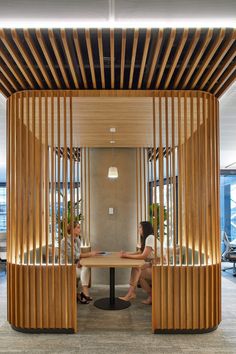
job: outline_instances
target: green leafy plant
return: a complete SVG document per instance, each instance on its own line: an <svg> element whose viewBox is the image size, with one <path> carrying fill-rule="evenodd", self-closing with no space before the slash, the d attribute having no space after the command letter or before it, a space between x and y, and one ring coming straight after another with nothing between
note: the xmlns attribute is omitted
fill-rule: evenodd
<svg viewBox="0 0 236 354"><path fill-rule="evenodd" d="M156 214L157 220L157 235L159 239L160 233L160 204L158 203L153 204L149 205L149 209L150 221L154 228L154 220ZM166 229L167 214L167 210L164 206L163 208L164 226L164 232L165 236L167 234Z"/></svg>
<svg viewBox="0 0 236 354"><path fill-rule="evenodd" d="M58 237L60 235L61 239L62 238L66 231L65 228L67 223L68 226L71 222L72 216L72 214L74 210L74 214L73 218L74 222L79 222L82 220L84 220L84 217L81 212L81 207L82 199L81 199L74 203L72 208L72 202L70 201L67 202L67 217L60 215L60 220L59 218L59 214L57 211L56 219L58 226L59 229L60 227L60 233L58 231ZM61 196L63 197L63 195L61 192Z"/></svg>

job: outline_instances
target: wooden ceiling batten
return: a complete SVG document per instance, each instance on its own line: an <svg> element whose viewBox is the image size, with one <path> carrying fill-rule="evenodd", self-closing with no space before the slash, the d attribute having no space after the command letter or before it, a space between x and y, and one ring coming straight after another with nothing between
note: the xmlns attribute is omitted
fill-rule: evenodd
<svg viewBox="0 0 236 354"><path fill-rule="evenodd" d="M76 28L72 29L0 29L0 40L1 50L0 67L4 82L8 89L2 84L5 94L9 96L10 92L33 89L71 90L76 89L85 90L100 89L107 90L115 89L146 90L150 89L167 90L202 90L212 93L217 92L217 94L231 82L231 76L234 75L233 68L236 64L236 29L228 28L201 28L177 29L173 28L121 29L110 28L81 29Z"/></svg>
<svg viewBox="0 0 236 354"><path fill-rule="evenodd" d="M0 91L3 95L4 96L7 98L8 97L12 94L7 91L9 90L6 90L5 85L4 87L1 81L1 78L0 80Z"/></svg>
<svg viewBox="0 0 236 354"><path fill-rule="evenodd" d="M8 95L11 95L14 91L10 84L7 80L0 71L0 81L2 85L3 87L4 85L6 92L7 90Z"/></svg>
<svg viewBox="0 0 236 354"><path fill-rule="evenodd" d="M7 66L4 67L2 63L0 61L1 72L5 77L9 83L10 83L14 90L13 92L15 91L19 91L19 87L20 87L11 71L7 68Z"/></svg>
<svg viewBox="0 0 236 354"><path fill-rule="evenodd" d="M158 73L158 76L156 82L155 88L157 89L161 86L160 85L163 75L165 69L170 55L175 38L176 34L176 29L171 29L171 32L169 37L167 46L165 49L165 51L164 56L162 60L160 69Z"/></svg>
<svg viewBox="0 0 236 354"><path fill-rule="evenodd" d="M105 89L105 80L104 63L103 45L102 34L102 29L98 29L97 38L98 38L98 42L99 56L100 68L101 78L102 88Z"/></svg>
<svg viewBox="0 0 236 354"><path fill-rule="evenodd" d="M114 29L110 29L110 62L111 80L111 88L114 89L115 83L115 63L114 46Z"/></svg>
<svg viewBox="0 0 236 354"><path fill-rule="evenodd" d="M67 37L67 33L65 29L61 29L60 34L61 32L61 37L65 53L68 63L73 80L75 87L75 88L79 88L79 85L77 77L75 68L73 62L72 56L70 50Z"/></svg>
<svg viewBox="0 0 236 354"><path fill-rule="evenodd" d="M124 74L125 62L126 44L126 29L122 29L122 33L121 50L121 57L120 74L120 89L123 89L124 83Z"/></svg>
<svg viewBox="0 0 236 354"><path fill-rule="evenodd" d="M163 29L159 29L156 40L154 52L152 59L152 61L148 77L147 82L147 87L149 90L152 81L155 68L160 54L161 44L162 46L163 34L164 30Z"/></svg>
<svg viewBox="0 0 236 354"><path fill-rule="evenodd" d="M29 72L25 69L25 65L24 64L20 58L17 52L11 43L9 39L6 35L4 30L2 29L0 29L0 38L2 41L5 47L12 57L15 63L16 63L25 79L28 83L30 86L30 88L34 88L34 83L32 79L29 74Z"/></svg>
<svg viewBox="0 0 236 354"><path fill-rule="evenodd" d="M41 56L38 51L36 47L36 45L32 38L29 30L25 29L23 30L25 39L38 66L49 88L52 89L52 84L49 77L44 64Z"/></svg>
<svg viewBox="0 0 236 354"><path fill-rule="evenodd" d="M201 81L201 85L199 89L202 90L205 86L209 79L218 67L225 56L225 55L231 47L235 41L236 37L236 30L235 28L232 32L232 33L228 39L226 41L218 54L216 58L214 58L214 62L213 64L206 73Z"/></svg>
<svg viewBox="0 0 236 354"><path fill-rule="evenodd" d="M194 58L193 63L189 69L182 85L181 88L185 89L187 85L191 79L193 74L205 51L212 38L213 34L213 30L211 27L207 32L206 34L203 42L200 49Z"/></svg>
<svg viewBox="0 0 236 354"><path fill-rule="evenodd" d="M145 67L148 53L150 41L151 39L151 29L147 29L146 34L144 47L143 52L142 60L140 70L138 83L138 87L136 88L140 89L142 85L142 83Z"/></svg>
<svg viewBox="0 0 236 354"><path fill-rule="evenodd" d="M236 68L235 64L230 64L223 74L220 79L220 82L214 90L214 95L216 95L217 96L219 92L224 85L229 79L230 81L231 76L233 76L233 74L236 70Z"/></svg>
<svg viewBox="0 0 236 354"><path fill-rule="evenodd" d="M15 29L12 29L11 32L12 37L15 43L18 47L20 49L21 53L31 72L40 88L43 89L43 83L40 77L40 76L35 68L34 64L29 55L26 49L21 41L17 32Z"/></svg>
<svg viewBox="0 0 236 354"><path fill-rule="evenodd" d="M138 43L139 31L138 29L135 29L134 34L133 44L131 60L130 72L129 83L129 89L131 89L132 88L133 80L134 71L135 63L137 48Z"/></svg>
<svg viewBox="0 0 236 354"><path fill-rule="evenodd" d="M186 52L183 60L180 67L174 82L174 89L178 89L177 88L184 72L192 55L197 44L199 40L201 32L201 29L196 29L194 36Z"/></svg>
<svg viewBox="0 0 236 354"><path fill-rule="evenodd" d="M73 29L73 38L76 51L76 53L79 63L81 73L83 81L84 86L86 89L88 88L87 79L85 71L83 59L81 49L78 33L78 31L77 29Z"/></svg>
<svg viewBox="0 0 236 354"><path fill-rule="evenodd" d="M207 91L211 91L213 87L226 69L230 64L236 57L236 43L234 43L234 44L228 53L224 58L220 66L219 67L212 76L207 85L206 88Z"/></svg>
<svg viewBox="0 0 236 354"><path fill-rule="evenodd" d="M22 89L25 89L26 87L26 85L23 80L22 75L19 71L19 70L15 65L14 67L13 59L11 58L9 59L2 49L1 52L1 58L4 62L5 64L12 73L18 82ZM3 73L3 69L1 65L1 70Z"/></svg>
<svg viewBox="0 0 236 354"><path fill-rule="evenodd" d="M43 36L43 35L40 29L36 29L36 36L42 51L49 67L51 71L53 77L55 81L57 88L60 88L61 86L60 80L56 71L55 68L54 64L52 60L48 49L44 39Z"/></svg>
<svg viewBox="0 0 236 354"><path fill-rule="evenodd" d="M71 88L70 87L70 86L65 69L60 53L60 51L57 45L55 37L53 30L54 29L49 29L48 32L49 39L52 47L58 64L64 81L67 89Z"/></svg>
<svg viewBox="0 0 236 354"><path fill-rule="evenodd" d="M182 36L182 37L179 44L177 49L171 66L168 73L165 83L164 89L166 89L168 88L174 72L176 68L178 62L182 52L187 40L189 31L188 29L184 29Z"/></svg>
<svg viewBox="0 0 236 354"><path fill-rule="evenodd" d="M190 87L192 89L196 86L203 74L214 55L219 47L224 38L225 34L225 29L221 29L216 39L209 50L206 57L204 61L196 73L192 83Z"/></svg>
<svg viewBox="0 0 236 354"><path fill-rule="evenodd" d="M87 48L88 55L90 67L91 74L93 86L94 89L98 88L97 87L95 72L94 65L92 49L90 33L90 31L89 29L85 29L85 36Z"/></svg>
<svg viewBox="0 0 236 354"><path fill-rule="evenodd" d="M219 90L217 87L217 91L214 92L214 94L215 94L217 98L221 97L227 89L229 87L233 84L232 83L236 81L236 70L235 70L228 79L229 80L225 81L224 86L223 84ZM234 67L235 69L235 66Z"/></svg>

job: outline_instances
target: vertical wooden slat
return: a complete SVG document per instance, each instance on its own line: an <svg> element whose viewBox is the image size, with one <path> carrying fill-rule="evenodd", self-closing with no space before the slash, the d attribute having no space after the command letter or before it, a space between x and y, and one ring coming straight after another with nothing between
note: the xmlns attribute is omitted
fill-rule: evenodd
<svg viewBox="0 0 236 354"><path fill-rule="evenodd" d="M165 173L166 175L166 195L167 203L166 207L167 225L167 265L169 265L170 259L170 241L169 243L170 237L170 214L169 195L169 135L169 129L168 124L169 126L168 106L168 99L167 94L164 98L165 104L165 135L166 155L166 165L165 163L166 169Z"/></svg>
<svg viewBox="0 0 236 354"><path fill-rule="evenodd" d="M90 245L90 203L91 199L90 188L91 183L90 170L90 148L88 148L87 160L88 166L88 171L87 169L88 176L87 180L88 188L88 199L87 206L88 212L87 216L88 224L88 232L86 245Z"/></svg>
<svg viewBox="0 0 236 354"><path fill-rule="evenodd" d="M60 189L61 185L61 158L60 153L61 143L60 139L61 129L60 127L61 123L61 102L60 93L58 93L57 98L57 144L58 152L57 177L58 175L57 181L57 185L58 191L57 189L58 208L58 212L57 210L58 216L58 263L61 264L61 211L60 209L61 193ZM59 280L60 278L60 273L61 267L59 267Z"/></svg>
<svg viewBox="0 0 236 354"><path fill-rule="evenodd" d="M22 265L24 262L24 248L23 239L24 241L23 232L23 208L20 207L21 206L23 205L23 169L22 167L24 159L23 142L23 116L24 112L23 101L23 94L21 93L19 97L20 113L18 120L19 118L19 132L18 130L19 138L19 148L18 152L20 155L19 160L20 164L19 168L20 170L19 172L20 176L19 183L21 187L21 188L18 189L19 196L20 195L19 199L20 203L19 206L20 212L19 218L18 220L19 224L20 248L20 266L19 271L20 269L19 276L20 274L19 281L19 292L20 314L20 326L23 327L24 325L24 310L23 312L24 307L23 303L24 299L23 275L23 269Z"/></svg>
<svg viewBox="0 0 236 354"><path fill-rule="evenodd" d="M138 179L138 148L135 149L136 161L136 218L137 236L137 246L141 247L140 243L139 228L138 226L140 221L139 218L139 196Z"/></svg>
<svg viewBox="0 0 236 354"><path fill-rule="evenodd" d="M155 240L155 250L154 248L155 256L155 264L157 264L157 238L158 234L157 225L157 215L156 202L157 204L156 197L156 191L157 193L156 186L157 177L156 174L156 128L156 101L154 96L153 99L153 145L154 152L153 159L153 171L154 169L153 178L154 176L153 185L153 189L154 195L152 203L153 203L153 224Z"/></svg>
<svg viewBox="0 0 236 354"><path fill-rule="evenodd" d="M175 98L173 93L172 91L171 104L171 117L172 137L172 166L173 186L173 265L176 265L176 253L177 233L177 208L176 189L176 171L175 150L175 132L176 134L175 125L175 116L176 118L175 111Z"/></svg>
<svg viewBox="0 0 236 354"><path fill-rule="evenodd" d="M72 265L74 262L74 246L73 248L74 242L74 231L73 233L74 225L74 194L73 196L74 190L73 171L73 143L72 139L73 135L72 136L73 130L73 123L72 116L73 118L72 105L72 97L70 96L69 108L70 116L69 128L69 132L70 158L70 162L69 160L70 166L70 192L71 212L71 218L70 222L71 234L71 245L72 245L71 249L71 253Z"/></svg>
<svg viewBox="0 0 236 354"><path fill-rule="evenodd" d="M182 264L182 174L181 176L182 170L182 146L181 148L182 142L182 131L181 110L181 97L179 92L178 94L178 144L178 227L179 225L178 232L179 256L180 260L179 262L181 266Z"/></svg>

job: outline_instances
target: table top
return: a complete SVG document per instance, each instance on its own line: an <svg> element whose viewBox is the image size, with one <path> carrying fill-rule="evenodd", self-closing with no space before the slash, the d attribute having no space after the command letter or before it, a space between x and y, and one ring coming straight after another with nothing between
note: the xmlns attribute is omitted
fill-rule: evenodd
<svg viewBox="0 0 236 354"><path fill-rule="evenodd" d="M83 266L91 267L104 268L112 268L110 267L119 268L123 268L140 267L145 264L144 260L131 259L125 258L120 258L118 252L107 252L106 254L94 256L95 257L81 258L80 263Z"/></svg>

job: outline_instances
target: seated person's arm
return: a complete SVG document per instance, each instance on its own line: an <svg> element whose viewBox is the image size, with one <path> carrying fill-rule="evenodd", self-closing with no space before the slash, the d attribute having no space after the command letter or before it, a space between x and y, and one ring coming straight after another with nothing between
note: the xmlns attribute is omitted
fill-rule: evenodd
<svg viewBox="0 0 236 354"><path fill-rule="evenodd" d="M126 252L121 252L121 258L139 259L143 260L147 258L148 258L148 257L152 250L152 248L148 246L147 246L143 249L145 250L141 253L137 253L133 254Z"/></svg>
<svg viewBox="0 0 236 354"><path fill-rule="evenodd" d="M134 252L124 252L128 255L136 255L141 254L141 250Z"/></svg>
<svg viewBox="0 0 236 354"><path fill-rule="evenodd" d="M93 251L89 252L83 253L80 254L80 258L86 258L98 255L99 253L99 251Z"/></svg>

